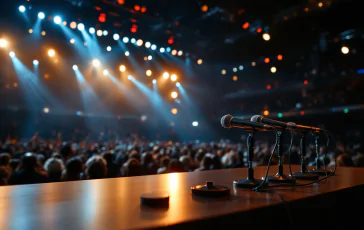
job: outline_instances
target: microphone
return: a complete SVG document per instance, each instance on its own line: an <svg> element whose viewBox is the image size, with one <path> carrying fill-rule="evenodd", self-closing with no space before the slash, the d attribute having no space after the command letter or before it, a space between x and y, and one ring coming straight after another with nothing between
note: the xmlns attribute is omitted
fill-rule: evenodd
<svg viewBox="0 0 364 230"><path fill-rule="evenodd" d="M221 118L221 125L225 128L242 128L248 130L264 130L266 131L275 130L272 126L264 124L253 122L247 121L241 120L243 119L236 118L229 114L227 114Z"/></svg>
<svg viewBox="0 0 364 230"><path fill-rule="evenodd" d="M257 115L253 115L255 116L251 117L251 122L255 122L267 124L273 126L279 127L285 129L298 130L296 129L307 131L319 132L320 131L324 131L326 130L322 129L316 127L299 125L292 122L284 122L266 118L262 117L264 116Z"/></svg>

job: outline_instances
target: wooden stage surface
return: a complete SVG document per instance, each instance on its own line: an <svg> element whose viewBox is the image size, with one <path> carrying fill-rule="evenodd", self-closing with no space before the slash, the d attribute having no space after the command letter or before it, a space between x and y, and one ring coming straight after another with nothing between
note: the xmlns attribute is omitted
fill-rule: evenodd
<svg viewBox="0 0 364 230"><path fill-rule="evenodd" d="M148 228L173 227L183 229L200 226L217 228L238 226L239 227L275 224L268 221L283 222L282 226L289 228L300 224L308 219L301 220L295 215L305 211L305 218L316 215L333 209L346 208L345 213L350 212L351 200L357 202L352 205L362 205L363 199L358 199L356 193L363 192L362 185L364 181L364 168L341 168L337 169L336 175L329 178L326 182L316 186L274 189L269 192L255 192L248 189L235 189L232 185L233 180L246 178L247 169L233 169L197 172L168 174L136 177L41 184L0 187L0 229L63 229L67 230L94 229L143 229ZM204 184L206 180L231 187L231 195L229 199L199 198L191 195L190 187L199 184ZM150 192L167 191L170 195L169 208L157 210L140 206L140 195ZM263 176L265 172L266 167L259 167L254 171L257 178ZM271 175L276 172L277 166L272 166L270 171ZM309 210L319 210L317 214L307 212ZM339 215L338 210L334 210L334 215ZM329 219L338 217L328 215ZM293 166L294 171L300 168ZM288 174L288 167L284 172ZM305 183L303 180L297 183ZM344 192L341 196L340 191Z"/></svg>

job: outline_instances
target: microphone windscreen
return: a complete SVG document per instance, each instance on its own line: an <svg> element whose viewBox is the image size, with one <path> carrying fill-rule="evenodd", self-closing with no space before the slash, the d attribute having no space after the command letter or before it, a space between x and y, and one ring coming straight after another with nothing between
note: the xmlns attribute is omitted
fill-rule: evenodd
<svg viewBox="0 0 364 230"><path fill-rule="evenodd" d="M231 122L230 124L232 117L233 119L233 116L229 114L226 115L221 118L221 125L225 128L231 128Z"/></svg>
<svg viewBox="0 0 364 230"><path fill-rule="evenodd" d="M263 118L263 117L259 115L255 115L251 117L251 122L256 122L260 123Z"/></svg>

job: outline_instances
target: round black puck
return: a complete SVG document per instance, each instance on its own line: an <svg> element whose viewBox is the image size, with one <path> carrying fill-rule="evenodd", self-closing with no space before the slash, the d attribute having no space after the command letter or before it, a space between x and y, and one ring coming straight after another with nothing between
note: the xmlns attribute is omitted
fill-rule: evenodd
<svg viewBox="0 0 364 230"><path fill-rule="evenodd" d="M213 182L208 181L205 185L198 185L191 187L192 194L197 196L212 197L220 197L229 196L230 194L230 188L225 186L219 185L214 185Z"/></svg>
<svg viewBox="0 0 364 230"><path fill-rule="evenodd" d="M169 204L169 194L167 193L148 193L150 194L145 194L141 195L140 200L141 198L141 204L146 206L153 207L167 207Z"/></svg>

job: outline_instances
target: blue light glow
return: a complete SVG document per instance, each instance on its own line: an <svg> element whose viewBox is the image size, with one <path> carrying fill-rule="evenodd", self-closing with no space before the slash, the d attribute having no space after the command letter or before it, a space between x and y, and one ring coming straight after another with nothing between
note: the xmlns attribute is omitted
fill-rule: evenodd
<svg viewBox="0 0 364 230"><path fill-rule="evenodd" d="M120 35L118 34L114 34L113 37L114 40L116 41L120 39Z"/></svg>
<svg viewBox="0 0 364 230"><path fill-rule="evenodd" d="M33 65L39 65L39 61L37 60L33 60Z"/></svg>
<svg viewBox="0 0 364 230"><path fill-rule="evenodd" d="M24 5L20 5L22 6L18 6L20 7L18 8L21 13L22 11L22 13L26 11L26 9Z"/></svg>
<svg viewBox="0 0 364 230"><path fill-rule="evenodd" d="M151 47L152 50L156 50L157 48L157 47L154 43Z"/></svg>
<svg viewBox="0 0 364 230"><path fill-rule="evenodd" d="M165 52L165 48L161 47L160 50L161 53L164 53Z"/></svg>
<svg viewBox="0 0 364 230"><path fill-rule="evenodd" d="M136 43L136 39L134 38L132 38L131 41L131 43L134 43L132 44Z"/></svg>
<svg viewBox="0 0 364 230"><path fill-rule="evenodd" d="M133 79L133 76L129 75L128 74L128 79L131 80Z"/></svg>
<svg viewBox="0 0 364 230"><path fill-rule="evenodd" d="M145 44L145 46L146 48L150 48L151 47L151 43L147 41Z"/></svg>
<svg viewBox="0 0 364 230"><path fill-rule="evenodd" d="M45 14L43 12L39 12L38 15L39 20L40 19L44 19L45 18Z"/></svg>
<svg viewBox="0 0 364 230"><path fill-rule="evenodd" d="M166 52L171 52L171 48L169 47L167 47L166 50Z"/></svg>
<svg viewBox="0 0 364 230"><path fill-rule="evenodd" d="M83 31L85 28L84 24L80 23L77 25L78 30Z"/></svg>
<svg viewBox="0 0 364 230"><path fill-rule="evenodd" d="M239 66L239 70L243 70L245 68L242 66L243 65Z"/></svg>
<svg viewBox="0 0 364 230"><path fill-rule="evenodd" d="M62 20L63 19L59 16L55 16L54 19L54 23L57 24L61 24Z"/></svg>
<svg viewBox="0 0 364 230"><path fill-rule="evenodd" d="M181 85L178 81L176 84L176 87L180 87Z"/></svg>
<svg viewBox="0 0 364 230"><path fill-rule="evenodd" d="M124 43L128 43L129 42L129 38L128 37L124 37L123 40Z"/></svg>
<svg viewBox="0 0 364 230"><path fill-rule="evenodd" d="M73 70L78 70L78 66L77 65L73 65L72 69L73 67Z"/></svg>
<svg viewBox="0 0 364 230"><path fill-rule="evenodd" d="M155 84L157 83L157 80L155 79L153 79L152 83Z"/></svg>
<svg viewBox="0 0 364 230"><path fill-rule="evenodd" d="M108 31L106 30L104 30L103 33L104 36L107 36L108 35Z"/></svg>
<svg viewBox="0 0 364 230"><path fill-rule="evenodd" d="M91 27L90 29L89 27L89 32L90 34L94 34L95 32L95 28Z"/></svg>
<svg viewBox="0 0 364 230"><path fill-rule="evenodd" d="M112 50L111 46L107 46L106 50L110 52Z"/></svg>
<svg viewBox="0 0 364 230"><path fill-rule="evenodd" d="M12 51L10 52L9 53L10 58L11 57L15 57L15 53Z"/></svg>

